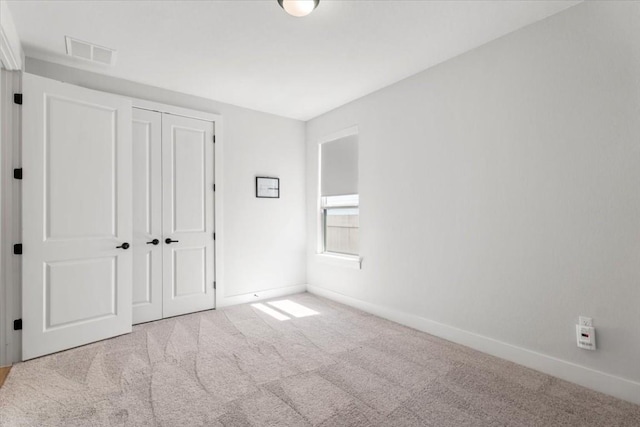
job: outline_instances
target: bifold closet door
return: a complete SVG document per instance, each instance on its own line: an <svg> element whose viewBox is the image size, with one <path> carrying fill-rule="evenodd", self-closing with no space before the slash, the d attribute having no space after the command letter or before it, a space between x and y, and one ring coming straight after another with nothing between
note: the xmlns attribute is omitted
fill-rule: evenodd
<svg viewBox="0 0 640 427"><path fill-rule="evenodd" d="M132 321L131 299L132 289L132 209L131 176L132 164L131 141L132 105L128 99L26 74L23 79L23 154L22 209L23 229L22 282L23 356L25 360L130 332Z"/></svg>
<svg viewBox="0 0 640 427"><path fill-rule="evenodd" d="M162 252L163 248L162 235L162 164L161 113L133 108L133 115L133 279L133 324L162 319Z"/></svg>
<svg viewBox="0 0 640 427"><path fill-rule="evenodd" d="M186 313L214 308L214 194L213 190L214 178L214 146L213 141L214 123L167 114L162 115L163 208L163 318Z"/></svg>

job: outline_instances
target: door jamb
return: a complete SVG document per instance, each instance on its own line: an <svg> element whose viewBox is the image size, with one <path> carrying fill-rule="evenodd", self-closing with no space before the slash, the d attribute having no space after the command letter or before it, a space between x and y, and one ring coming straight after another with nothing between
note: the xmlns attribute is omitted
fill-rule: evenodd
<svg viewBox="0 0 640 427"><path fill-rule="evenodd" d="M1 92L0 101L1 105L0 166L0 219L1 234L0 265L0 343L0 366L10 365L22 360L21 349L21 332L13 330L13 320L21 318L21 261L20 256L14 255L12 250L13 244L21 243L21 194L20 181L13 178L12 170L21 166L21 115L20 106L13 102L13 94L21 92L21 73L17 71L10 71L2 69L0 78Z"/></svg>

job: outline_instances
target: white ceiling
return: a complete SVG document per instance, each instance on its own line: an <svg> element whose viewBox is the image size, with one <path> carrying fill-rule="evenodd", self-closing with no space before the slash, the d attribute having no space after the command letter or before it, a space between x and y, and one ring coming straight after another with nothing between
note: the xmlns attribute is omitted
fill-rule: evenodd
<svg viewBox="0 0 640 427"><path fill-rule="evenodd" d="M368 1L322 0L316 11L303 19L287 16L274 0L235 1L10 1L9 6L27 56L46 60L292 118L307 120L536 21L575 5L578 1ZM118 50L116 64L112 69L65 57L65 35Z"/></svg>

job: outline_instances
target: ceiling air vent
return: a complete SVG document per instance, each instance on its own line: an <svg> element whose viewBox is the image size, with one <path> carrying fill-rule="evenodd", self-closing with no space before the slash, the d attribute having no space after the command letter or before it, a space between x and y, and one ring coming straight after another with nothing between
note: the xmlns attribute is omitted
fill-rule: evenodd
<svg viewBox="0 0 640 427"><path fill-rule="evenodd" d="M90 43L79 40L66 36L65 38L66 42L67 54L73 57L78 58L98 64L102 65L113 66L115 62L116 51L112 49L95 45Z"/></svg>

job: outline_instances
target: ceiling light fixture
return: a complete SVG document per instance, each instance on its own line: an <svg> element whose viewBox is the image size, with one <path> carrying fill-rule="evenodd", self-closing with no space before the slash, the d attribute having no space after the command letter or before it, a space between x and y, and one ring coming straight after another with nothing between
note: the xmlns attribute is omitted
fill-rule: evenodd
<svg viewBox="0 0 640 427"><path fill-rule="evenodd" d="M303 17L309 15L318 5L320 0L278 0L278 4L289 14L295 17Z"/></svg>

